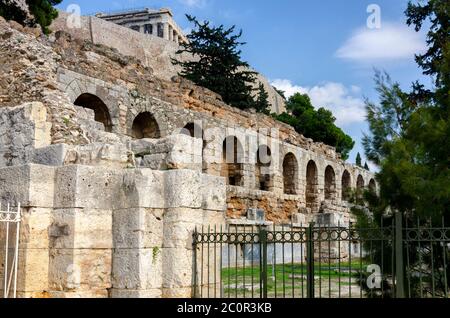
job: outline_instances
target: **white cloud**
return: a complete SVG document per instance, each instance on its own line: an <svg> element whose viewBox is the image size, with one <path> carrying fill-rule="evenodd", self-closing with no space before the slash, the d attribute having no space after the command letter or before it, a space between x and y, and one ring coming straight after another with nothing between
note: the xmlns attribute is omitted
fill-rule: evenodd
<svg viewBox="0 0 450 318"><path fill-rule="evenodd" d="M412 59L415 54L425 51L426 45L425 39L422 33L417 33L412 29L403 24L383 23L380 29L361 28L355 31L353 35L337 50L336 55L339 58L363 62L368 62L380 60L395 60Z"/></svg>
<svg viewBox="0 0 450 318"><path fill-rule="evenodd" d="M180 3L186 6L191 7L202 8L206 5L207 1L208 0L179 0Z"/></svg>
<svg viewBox="0 0 450 318"><path fill-rule="evenodd" d="M365 121L366 112L365 111L364 102L361 98L354 95L360 92L360 88L353 85L348 89L342 83L329 82L319 85L311 87L304 87L293 84L290 80L282 79L276 79L271 82L272 85L286 93L286 97L289 97L298 92L303 94L307 94L311 99L313 105L318 108L321 107L331 110L336 118L336 122L338 126L345 126L351 124L360 123Z"/></svg>

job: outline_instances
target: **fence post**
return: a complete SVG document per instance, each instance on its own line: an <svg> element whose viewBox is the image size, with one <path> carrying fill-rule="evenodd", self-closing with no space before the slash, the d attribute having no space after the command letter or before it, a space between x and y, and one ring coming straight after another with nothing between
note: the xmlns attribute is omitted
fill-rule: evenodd
<svg viewBox="0 0 450 318"><path fill-rule="evenodd" d="M197 276L197 247L198 243L197 240L198 234L197 229L195 229L193 235L193 286L193 298L198 298L197 285L198 281Z"/></svg>
<svg viewBox="0 0 450 318"><path fill-rule="evenodd" d="M306 231L307 237L307 298L313 298L315 297L314 292L314 250L313 233L314 223L310 223L310 224Z"/></svg>
<svg viewBox="0 0 450 318"><path fill-rule="evenodd" d="M261 297L263 298L267 298L268 291L267 284L267 234L267 230L263 228L262 227L259 234L260 238L261 250L261 261L260 274L262 286L261 293Z"/></svg>
<svg viewBox="0 0 450 318"><path fill-rule="evenodd" d="M395 215L395 279L395 294L396 298L405 298L405 283L404 278L405 276L404 268L403 237L403 224L402 213L396 210Z"/></svg>

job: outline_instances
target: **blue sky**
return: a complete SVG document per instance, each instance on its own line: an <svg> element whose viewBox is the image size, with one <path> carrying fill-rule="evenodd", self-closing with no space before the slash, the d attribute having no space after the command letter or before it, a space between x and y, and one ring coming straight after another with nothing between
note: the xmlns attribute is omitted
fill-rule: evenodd
<svg viewBox="0 0 450 318"><path fill-rule="evenodd" d="M190 13L203 20L209 20L214 24L235 25L243 30L243 40L248 43L243 47L243 58L254 68L265 75L274 85L290 94L298 91L308 93L317 107L324 107L332 110L337 118L338 125L347 133L352 136L357 143L349 161L353 162L357 152L364 153L360 142L364 131L368 130L364 117L363 101L365 97L377 101L377 96L373 86L374 68L385 70L406 89L410 86L411 82L419 79L429 86L431 81L423 76L414 61L414 54L425 48L425 35L406 27L404 13L408 0L402 0L323 0L319 1L305 0L279 0L275 1L261 0L134 0L110 1L74 0L62 2L58 7L64 10L70 4L80 4L82 14L90 14L103 11L143 7L157 8L168 7L172 9L175 19L182 28L188 30L190 26L184 17L184 13ZM372 29L367 26L367 21L371 13L366 12L370 4L376 4L380 9L380 28Z"/></svg>

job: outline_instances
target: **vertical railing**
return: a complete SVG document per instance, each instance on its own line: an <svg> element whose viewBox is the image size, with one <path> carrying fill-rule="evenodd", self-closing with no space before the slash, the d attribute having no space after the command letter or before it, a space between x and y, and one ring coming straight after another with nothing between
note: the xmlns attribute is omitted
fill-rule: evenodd
<svg viewBox="0 0 450 318"><path fill-rule="evenodd" d="M5 255L4 268L3 279L4 277L3 286L3 297L8 298L11 293L12 288L12 297L15 298L17 297L17 284L18 272L19 250L19 241L21 218L21 208L19 203L16 211L13 211L9 204L6 211L2 211L0 205L0 224L5 224L5 244L4 251ZM11 236L11 224L15 224L15 237ZM13 249L13 255L12 260L10 265L9 253L10 249ZM14 243L13 247L10 247L10 240L13 239Z"/></svg>
<svg viewBox="0 0 450 318"><path fill-rule="evenodd" d="M314 228L314 224L310 223L306 233L307 237L306 239L307 249L307 298L313 298L315 297L314 288L314 281L315 277L314 270L314 234L313 230Z"/></svg>
<svg viewBox="0 0 450 318"><path fill-rule="evenodd" d="M261 228L259 234L260 241L261 255L261 275L260 273L261 281L261 298L268 298L267 271L267 230L263 228Z"/></svg>
<svg viewBox="0 0 450 318"><path fill-rule="evenodd" d="M395 214L395 235L394 233L395 241L395 285L395 294L396 298L405 298L405 271L404 262L403 239L403 222L402 213L397 211Z"/></svg>
<svg viewBox="0 0 450 318"><path fill-rule="evenodd" d="M198 257L197 253L198 245L198 234L197 227L194 231L193 236L193 290L192 295L193 293L193 298L198 298L198 289L197 291L198 285Z"/></svg>

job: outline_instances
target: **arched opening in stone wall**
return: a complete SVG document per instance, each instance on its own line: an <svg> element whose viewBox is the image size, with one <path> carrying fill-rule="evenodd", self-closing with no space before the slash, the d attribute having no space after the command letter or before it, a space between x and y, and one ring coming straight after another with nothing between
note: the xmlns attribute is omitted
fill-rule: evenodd
<svg viewBox="0 0 450 318"><path fill-rule="evenodd" d="M98 97L92 94L85 93L82 94L75 100L74 105L82 107L93 110L95 115L95 121L102 123L106 132L112 132L112 123L110 114L108 108L104 102Z"/></svg>
<svg viewBox="0 0 450 318"><path fill-rule="evenodd" d="M351 177L350 173L346 170L345 170L342 176L342 180L341 184L342 188L342 200L347 201L350 199L351 185Z"/></svg>
<svg viewBox="0 0 450 318"><path fill-rule="evenodd" d="M284 193L290 195L297 195L298 184L298 163L296 158L293 153L288 153L285 157L283 163L283 173L284 189Z"/></svg>
<svg viewBox="0 0 450 318"><path fill-rule="evenodd" d="M319 210L320 206L319 205L318 181L318 171L317 166L314 161L310 160L307 166L306 179L306 206L311 209L311 212L315 212Z"/></svg>
<svg viewBox="0 0 450 318"><path fill-rule="evenodd" d="M181 134L183 134L194 138L203 139L203 131L201 127L195 123L191 122L191 123L186 124L181 131Z"/></svg>
<svg viewBox="0 0 450 318"><path fill-rule="evenodd" d="M369 183L369 189L372 193L376 193L377 191L377 187L376 183L374 179L371 179Z"/></svg>
<svg viewBox="0 0 450 318"><path fill-rule="evenodd" d="M363 197L364 190L365 184L365 182L362 176L360 174L357 179L356 194L356 195L358 199L362 199Z"/></svg>
<svg viewBox="0 0 450 318"><path fill-rule="evenodd" d="M226 178L228 185L235 186L242 186L243 178L243 150L242 146L239 141L235 136L229 136L224 140L222 150L221 176Z"/></svg>
<svg viewBox="0 0 450 318"><path fill-rule="evenodd" d="M132 127L132 132L133 138L138 139L148 138L151 139L156 139L161 138L161 135L158 123L152 114L148 112L141 113L134 119Z"/></svg>
<svg viewBox="0 0 450 318"><path fill-rule="evenodd" d="M325 200L331 200L335 199L336 195L336 177L334 169L330 166L327 166L326 170L325 171Z"/></svg>
<svg viewBox="0 0 450 318"><path fill-rule="evenodd" d="M257 160L255 168L256 185L257 189L264 191L270 191L272 187L272 176L270 170L272 158L271 157L271 151L269 147L263 145L258 148L257 154Z"/></svg>
<svg viewBox="0 0 450 318"><path fill-rule="evenodd" d="M361 176L363 175L358 175L357 182L357 190L359 191L363 191L365 186L365 182L363 177Z"/></svg>

